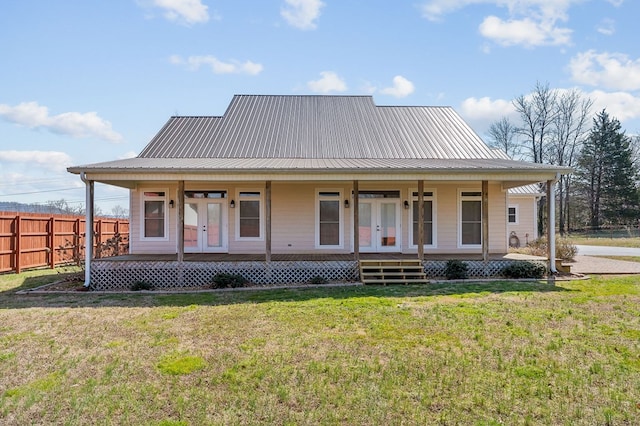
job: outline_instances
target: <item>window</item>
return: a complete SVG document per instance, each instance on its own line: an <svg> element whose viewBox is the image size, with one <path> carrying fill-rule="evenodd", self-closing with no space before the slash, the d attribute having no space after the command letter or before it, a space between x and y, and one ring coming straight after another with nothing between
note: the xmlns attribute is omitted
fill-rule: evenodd
<svg viewBox="0 0 640 426"><path fill-rule="evenodd" d="M507 216L509 225L510 224L518 224L518 210L517 205L509 205L508 207Z"/></svg>
<svg viewBox="0 0 640 426"><path fill-rule="evenodd" d="M241 239L262 239L262 225L261 221L262 209L262 191L247 191L245 192L239 192L238 201L238 206L237 237Z"/></svg>
<svg viewBox="0 0 640 426"><path fill-rule="evenodd" d="M460 245L465 246L480 246L482 243L482 204L480 191L460 191Z"/></svg>
<svg viewBox="0 0 640 426"><path fill-rule="evenodd" d="M166 191L144 191L142 195L142 216L143 220L142 233L142 239L166 239L167 234L166 229L167 222L166 215Z"/></svg>
<svg viewBox="0 0 640 426"><path fill-rule="evenodd" d="M319 191L317 194L317 215L316 238L316 246L323 248L338 248L342 246L342 201L341 191Z"/></svg>
<svg viewBox="0 0 640 426"><path fill-rule="evenodd" d="M434 193L431 191L423 193L424 223L424 246L434 246ZM418 192L412 192L412 245L417 247L419 238L418 227L419 223L418 200Z"/></svg>

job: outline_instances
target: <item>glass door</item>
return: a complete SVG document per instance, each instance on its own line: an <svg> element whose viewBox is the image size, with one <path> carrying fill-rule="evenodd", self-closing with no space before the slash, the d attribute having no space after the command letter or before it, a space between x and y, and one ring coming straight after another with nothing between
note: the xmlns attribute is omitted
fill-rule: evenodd
<svg viewBox="0 0 640 426"><path fill-rule="evenodd" d="M185 252L226 252L227 248L227 229L226 200L221 199L217 200L205 199L200 200L190 200L185 203L184 228L184 246Z"/></svg>
<svg viewBox="0 0 640 426"><path fill-rule="evenodd" d="M400 251L401 246L400 241L401 236L399 208L400 204L398 200L380 199L361 199L359 202L359 208L358 212L359 220L359 247L362 252L393 252Z"/></svg>

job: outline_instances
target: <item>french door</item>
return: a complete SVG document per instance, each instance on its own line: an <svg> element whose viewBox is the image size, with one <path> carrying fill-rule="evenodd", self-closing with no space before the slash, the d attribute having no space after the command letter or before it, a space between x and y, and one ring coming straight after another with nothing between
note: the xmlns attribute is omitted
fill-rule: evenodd
<svg viewBox="0 0 640 426"><path fill-rule="evenodd" d="M226 199L187 199L185 203L184 226L184 252L227 252L228 229L227 220L227 206Z"/></svg>
<svg viewBox="0 0 640 426"><path fill-rule="evenodd" d="M358 212L359 222L359 247L362 252L397 252L401 250L400 211L400 202L396 199L381 198L379 199L360 199Z"/></svg>

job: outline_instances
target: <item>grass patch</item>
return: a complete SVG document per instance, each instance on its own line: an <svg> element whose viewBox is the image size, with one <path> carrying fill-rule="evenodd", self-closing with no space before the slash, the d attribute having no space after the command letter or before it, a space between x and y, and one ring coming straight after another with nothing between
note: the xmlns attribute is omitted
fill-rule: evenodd
<svg viewBox="0 0 640 426"><path fill-rule="evenodd" d="M569 237L573 244L580 245L606 246L619 247L625 247L640 248L640 238L636 237L619 238L597 237L585 237L574 235L572 235Z"/></svg>
<svg viewBox="0 0 640 426"><path fill-rule="evenodd" d="M635 262L640 262L640 257L638 256L596 256L598 257L609 258L607 259Z"/></svg>
<svg viewBox="0 0 640 426"><path fill-rule="evenodd" d="M149 293L124 295L78 294L22 296L6 290L0 297L0 424L87 424L103 418L114 424L182 425L201 424L635 424L640 400L640 283L637 277L594 277L590 280L558 283L505 281L408 286L315 288L174 295Z"/></svg>

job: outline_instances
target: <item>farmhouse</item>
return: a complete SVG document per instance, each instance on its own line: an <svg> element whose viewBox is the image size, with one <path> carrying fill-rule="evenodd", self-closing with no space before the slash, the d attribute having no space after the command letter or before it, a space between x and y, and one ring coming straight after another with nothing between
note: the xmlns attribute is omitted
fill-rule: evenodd
<svg viewBox="0 0 640 426"><path fill-rule="evenodd" d="M239 271L255 282L299 282L318 275L330 279L358 279L360 260L412 259L427 272L426 262L449 257L480 261L484 267L507 252L511 230L514 218L535 220L535 215L524 212L535 206L530 195L527 202L510 202L509 190L541 182L547 183L552 194L559 175L570 172L568 168L510 160L486 145L452 108L420 106L377 106L371 96L283 96L235 95L223 116L173 116L136 158L70 167L69 172L79 174L87 186L87 216L92 215L94 181L130 189L130 255L127 259L92 262L87 250L87 283L100 288L100 281L123 282L137 277L161 286L202 282L218 271ZM549 197L549 220L554 216L553 197ZM549 226L549 238L553 241L553 226ZM553 271L553 252L549 255L550 266Z"/></svg>

